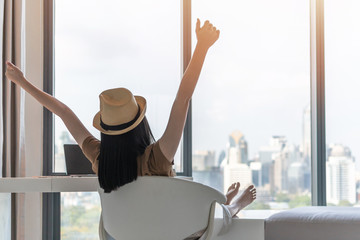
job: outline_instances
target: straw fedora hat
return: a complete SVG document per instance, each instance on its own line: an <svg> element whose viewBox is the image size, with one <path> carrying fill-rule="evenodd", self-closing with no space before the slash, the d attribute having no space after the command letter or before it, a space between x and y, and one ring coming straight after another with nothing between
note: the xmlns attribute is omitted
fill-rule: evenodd
<svg viewBox="0 0 360 240"><path fill-rule="evenodd" d="M124 88L117 88L115 89L111 89L104 91L99 95L100 103L100 110L95 116L93 120L93 126L100 131L105 134L110 135L119 135L128 132L133 129L140 124L143 119L145 115L146 109L146 101L144 97L138 96L134 96L128 89Z"/></svg>

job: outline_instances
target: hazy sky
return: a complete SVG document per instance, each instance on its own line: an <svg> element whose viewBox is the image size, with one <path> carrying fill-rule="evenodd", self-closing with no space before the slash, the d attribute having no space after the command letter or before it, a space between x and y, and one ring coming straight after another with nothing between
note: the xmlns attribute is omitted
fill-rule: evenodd
<svg viewBox="0 0 360 240"><path fill-rule="evenodd" d="M193 100L193 150L221 150L225 148L229 134L237 129L244 133L249 146L249 156L253 158L261 146L267 145L271 135L285 135L291 143L300 144L302 140L302 117L304 108L310 103L309 2L296 0L269 0L235 1L193 0L192 16L194 24L198 16L202 21L209 18L221 31L220 39L209 51ZM148 100L148 117L156 137L160 137L166 125L172 102L175 96L180 79L180 2L164 0L140 1L60 0L55 3L55 51L56 95L73 109L93 134L99 135L92 125L92 118L99 108L98 95L103 90L115 87L127 87L135 94L144 95ZM357 13L360 9L360 2L353 0L340 1L326 0L326 57L327 143L341 143L350 147L356 157L360 155L360 144L359 127L360 117L355 107L360 100L358 90L358 60L360 53L360 17ZM65 128L57 123L58 130ZM197 43L194 35L193 46Z"/></svg>

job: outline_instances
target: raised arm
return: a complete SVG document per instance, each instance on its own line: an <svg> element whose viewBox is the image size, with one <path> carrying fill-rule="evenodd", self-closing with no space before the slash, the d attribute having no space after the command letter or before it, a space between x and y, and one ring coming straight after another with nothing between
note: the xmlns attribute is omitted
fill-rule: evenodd
<svg viewBox="0 0 360 240"><path fill-rule="evenodd" d="M190 100L191 100L196 85L208 50L216 41L219 37L220 31L215 28L209 21L206 21L202 27L200 27L200 20L197 18L196 28L197 44L189 64L184 74L177 93L176 98L173 104L170 115L167 127L163 135L159 140L159 144L162 151L166 158L170 161L172 161L177 150L181 138L185 123Z"/></svg>
<svg viewBox="0 0 360 240"><path fill-rule="evenodd" d="M91 134L84 126L78 118L73 112L70 108L63 103L52 96L44 92L33 85L28 81L26 79L20 69L19 70L16 66L9 62L7 62L7 66L6 73L7 78L21 87L27 92L33 96L37 101L49 110L60 117L76 141L79 145L81 147L84 140L89 136L91 136Z"/></svg>

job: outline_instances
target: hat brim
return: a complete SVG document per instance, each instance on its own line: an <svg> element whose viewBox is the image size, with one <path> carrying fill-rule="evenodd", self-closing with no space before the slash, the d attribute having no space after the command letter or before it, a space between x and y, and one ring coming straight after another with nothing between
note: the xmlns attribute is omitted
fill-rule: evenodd
<svg viewBox="0 0 360 240"><path fill-rule="evenodd" d="M106 130L101 127L100 122L100 110L94 117L93 122L93 126L101 132L108 135L120 135L130 131L140 124L143 119L145 115L146 109L146 99L140 96L134 96L137 103L140 109L140 114L137 120L132 125L127 128L120 130Z"/></svg>

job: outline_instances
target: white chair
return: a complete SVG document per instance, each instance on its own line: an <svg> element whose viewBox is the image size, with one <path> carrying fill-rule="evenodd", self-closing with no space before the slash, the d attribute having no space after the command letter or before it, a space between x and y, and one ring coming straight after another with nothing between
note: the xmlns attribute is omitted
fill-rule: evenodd
<svg viewBox="0 0 360 240"><path fill-rule="evenodd" d="M225 196L217 190L201 184L186 180L167 177L140 177L135 181L119 188L119 189L110 193L104 193L103 189L98 189L101 201L102 213L99 229L100 239L106 239L106 234L104 230L115 239L138 240L142 239L151 240L168 240L185 239L190 235L206 228L206 230L201 239L210 239L213 228L213 221L216 202L224 204L226 200Z"/></svg>

